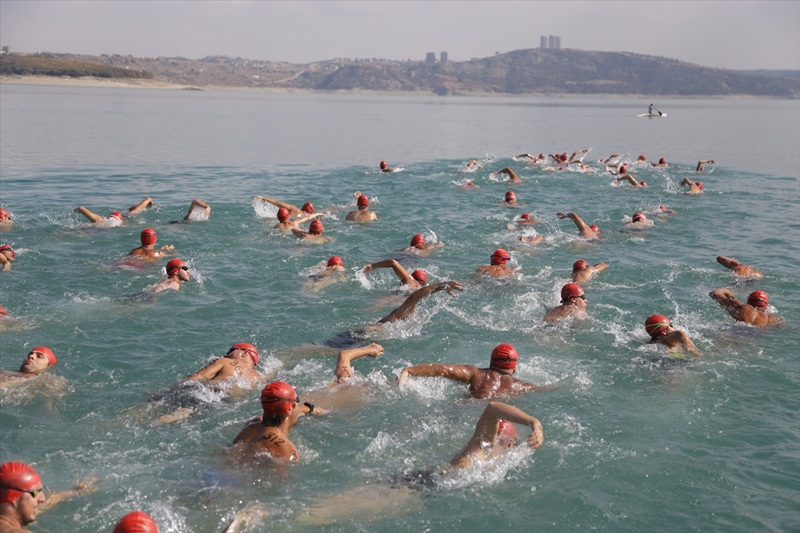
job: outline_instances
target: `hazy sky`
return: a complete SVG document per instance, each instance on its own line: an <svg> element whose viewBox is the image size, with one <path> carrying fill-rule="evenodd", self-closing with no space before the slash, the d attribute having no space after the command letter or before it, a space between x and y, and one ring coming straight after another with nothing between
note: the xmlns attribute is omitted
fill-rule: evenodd
<svg viewBox="0 0 800 533"><path fill-rule="evenodd" d="M291 1L55 0L0 0L0 44L17 51L152 56L180 56L196 59L210 54L299 63L342 57L352 58L423 59L427 52L447 51L452 62L521 49L538 48L541 35L559 35L563 48L605 51L624 51L668 57L711 67L738 69L800 69L800 0L758 1L406 1Z"/></svg>

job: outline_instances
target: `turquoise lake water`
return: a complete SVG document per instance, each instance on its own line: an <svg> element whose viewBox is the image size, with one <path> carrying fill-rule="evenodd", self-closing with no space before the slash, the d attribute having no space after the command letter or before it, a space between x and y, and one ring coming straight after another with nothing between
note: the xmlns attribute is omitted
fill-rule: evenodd
<svg viewBox="0 0 800 533"><path fill-rule="evenodd" d="M162 532L216 532L249 503L262 503L271 516L248 531L666 531L797 531L800 527L800 299L800 104L796 101L670 99L656 103L669 117L643 119L649 99L453 98L64 88L3 85L0 89L0 203L14 218L0 238L18 250L12 271L0 273L0 303L9 313L0 336L0 368L15 370L32 346L48 345L60 359L56 368L21 389L0 391L0 459L32 463L52 491L94 475L98 490L41 514L31 530L39 532L108 532L122 515L139 508L153 516ZM412 319L388 328L378 339L385 355L355 362L361 375L341 391L350 404L302 421L290 433L304 460L285 469L241 464L229 457L230 444L244 422L261 412L257 392L231 401L200 387L193 393L211 406L183 423L153 426L158 408L147 401L239 342L252 342L261 350L260 370L294 385L302 398L330 383L335 358L307 354L340 332L373 323L391 311L397 280L388 269L360 275L362 265L391 257L427 271L429 282L457 280L466 287L455 299L441 291L421 303ZM395 378L406 365L433 362L486 366L493 346L511 342L521 354L517 377L540 385L564 380L559 389L506 400L542 421L546 443L534 453L519 447L497 460L456 474L397 509L385 508L396 497L382 489L395 474L449 461L469 438L485 402L467 398L465 386L439 379L416 379L399 389ZM117 266L148 226L191 267L191 282L148 303L120 300L163 279L163 261L139 270ZM313 246L273 232L275 210L251 202L259 194L298 204L310 201L323 213L327 243ZM652 313L663 313L693 338L703 356L689 365L667 369L649 363L659 350L648 343L642 321ZM585 284L589 321L548 325L541 322L578 258L610 266ZM765 330L737 324L708 297L709 290L729 286L742 300L754 289L765 290L785 326ZM633 169L650 187L612 186L597 160L614 152L670 161L668 169ZM586 147L593 172L549 172L513 158L514 154L571 151ZM156 206L113 230L94 228L72 209L81 204L103 215L136 203L149 195ZM508 249L520 274L506 283L475 279L473 273L499 247ZM332 255L342 256L348 273L340 283L314 290L307 277ZM640 234L620 231L635 211L655 212L660 204L678 211ZM363 226L344 221L356 189L368 195L379 220ZM714 261L717 254L735 257L765 272L762 280L741 282ZM574 211L603 230L596 244L579 240L573 223L555 218L557 211ZM351 494L334 524L310 524L303 518L308 510ZM425 257L408 257L398 252L417 233L445 245ZM169 224L183 217L192 198L205 199L214 209L208 222ZM678 183L686 176L704 182L706 194L689 197ZM542 222L524 232L506 229L524 211ZM492 173L510 165L524 180L512 186ZM521 206L512 210L501 205L505 191L514 189ZM715 159L707 174L693 172L698 159ZM381 160L405 170L387 175L376 171ZM545 239L534 247L518 241L537 232ZM481 160L483 169L465 172L470 159Z"/></svg>

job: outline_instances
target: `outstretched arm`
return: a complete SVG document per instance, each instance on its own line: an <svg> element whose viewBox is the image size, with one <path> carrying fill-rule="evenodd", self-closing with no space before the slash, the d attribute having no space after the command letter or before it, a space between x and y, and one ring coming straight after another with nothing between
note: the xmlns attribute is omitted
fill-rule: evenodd
<svg viewBox="0 0 800 533"><path fill-rule="evenodd" d="M74 211L81 214L88 219L93 223L97 223L102 222L104 218L94 213L87 208L83 206L77 206Z"/></svg>
<svg viewBox="0 0 800 533"><path fill-rule="evenodd" d="M343 350L339 352L335 374L337 382L342 382L352 377L353 372L353 368L351 364L353 360L369 355L374 358L378 357L383 353L384 349L380 344L372 343L370 345L358 348Z"/></svg>
<svg viewBox="0 0 800 533"><path fill-rule="evenodd" d="M709 293L708 295L735 318L737 317L740 310L743 305L740 301L736 300L733 293L729 289L724 288L716 289Z"/></svg>
<svg viewBox="0 0 800 533"><path fill-rule="evenodd" d="M143 201L136 205L129 207L129 214L132 215L140 212L144 210L153 206L153 202L150 197L146 197Z"/></svg>
<svg viewBox="0 0 800 533"><path fill-rule="evenodd" d="M702 172L703 170L703 165L706 164L715 164L714 160L708 159L710 160L702 160L698 161L697 165L695 170L698 172Z"/></svg>
<svg viewBox="0 0 800 533"><path fill-rule="evenodd" d="M692 181L687 177L681 181L679 185L683 186L684 185L690 186L694 185L694 182Z"/></svg>
<svg viewBox="0 0 800 533"><path fill-rule="evenodd" d="M367 265L361 271L365 273L377 268L392 268L394 272L403 284L415 284L415 281L411 274L406 271L399 262L393 259L388 259Z"/></svg>
<svg viewBox="0 0 800 533"><path fill-rule="evenodd" d="M184 220L189 220L195 208L199 208L203 210L202 214L205 218L209 217L211 212L211 208L208 204L203 201L199 199L194 199L190 205Z"/></svg>
<svg viewBox="0 0 800 533"><path fill-rule="evenodd" d="M419 302L424 298L432 294L443 290L447 290L448 294L453 295L453 290L463 291L463 287L460 283L453 281L447 281L426 286L416 290L408 297L404 303L378 322L379 323L390 323L407 318L414 310Z"/></svg>
<svg viewBox="0 0 800 533"><path fill-rule="evenodd" d="M462 451L451 461L451 465L456 468L469 467L474 459L481 460L488 454L485 444L488 443L490 448L496 445L499 420L503 420L531 427L531 433L527 440L528 445L533 448L538 448L543 442L543 429L539 420L512 406L500 402L492 401L487 406L478 420L473 436Z"/></svg>
<svg viewBox="0 0 800 533"><path fill-rule="evenodd" d="M581 233L586 232L592 232L591 228L586 224L580 216L573 212L564 213L556 213L557 218L561 219L568 218L572 219L578 229Z"/></svg>
<svg viewBox="0 0 800 533"><path fill-rule="evenodd" d="M430 364L422 364L404 368L401 373L398 380L401 385L406 382L409 376L426 377L442 377L462 382L469 383L475 373L478 369L476 367L468 365L452 365Z"/></svg>
<svg viewBox="0 0 800 533"><path fill-rule="evenodd" d="M213 379L223 369L224 365L223 358L218 358L198 371L184 378L183 381L194 380L205 380L207 381Z"/></svg>
<svg viewBox="0 0 800 533"><path fill-rule="evenodd" d="M70 489L47 494L47 500L38 506L38 511L45 511L58 504L63 501L71 499L79 495L89 494L97 491L97 487L94 484L97 479L98 478L94 477L77 483L75 487Z"/></svg>
<svg viewBox="0 0 800 533"><path fill-rule="evenodd" d="M739 261L733 258L729 258L724 256L717 256L716 260L720 264L731 270L741 265Z"/></svg>
<svg viewBox="0 0 800 533"><path fill-rule="evenodd" d="M622 181L628 181L632 186L637 187L641 184L630 174L626 174L619 177L612 181L612 184L615 183Z"/></svg>
<svg viewBox="0 0 800 533"><path fill-rule="evenodd" d="M255 199L261 201L269 203L279 208L287 208L290 212L295 213L301 210L292 204L275 199L267 197L261 196L256 196Z"/></svg>

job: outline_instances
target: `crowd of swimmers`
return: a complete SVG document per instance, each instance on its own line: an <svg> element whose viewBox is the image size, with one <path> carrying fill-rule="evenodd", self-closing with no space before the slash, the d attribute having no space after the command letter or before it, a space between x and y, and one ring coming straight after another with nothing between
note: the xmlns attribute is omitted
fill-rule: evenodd
<svg viewBox="0 0 800 533"><path fill-rule="evenodd" d="M537 449L545 438L540 420L502 401L521 394L551 390L554 386L532 384L513 377L520 357L516 349L506 342L493 348L486 368L457 364L418 364L401 369L398 380L401 386L412 378L439 377L467 384L469 396L490 401L477 421L472 437L446 468L468 468L473 462L485 460L514 445L516 438L515 424L530 427L527 445ZM181 383L201 382L219 386L229 395L240 395L259 388L262 413L245 424L233 441L234 447L246 457L266 456L274 461L300 462L300 453L289 437L292 428L303 416L324 414L328 410L309 401L301 402L297 391L288 381L273 381L262 387L267 377L257 369L260 350L253 344L237 342L221 357L183 379ZM96 490L92 481L78 484L74 489L46 495L40 475L28 464L10 461L0 465L0 531L19 532L36 519L37 513L64 499ZM423 268L408 272L398 260L389 258L363 266L361 274L384 268L392 269L406 292L399 306L381 320L359 331L364 333L410 316L420 301L436 292L465 290L456 280L430 284ZM588 317L585 284L609 267L603 262L591 265L581 258L573 263L569 282L561 286L561 305L547 310L542 321L549 323ZM174 254L174 245L156 248L157 232L148 226L140 234L141 245L128 253L129 260L150 263L166 259L166 277L144 291L151 294L178 289L191 278L188 265ZM298 239L324 242L322 216L310 201L299 207L277 199L259 196L253 200L277 206L275 231L295 234ZM780 325L782 318L768 311L769 297L763 290L752 291L743 302L729 289L721 288L710 291L709 296L736 321L758 327ZM656 313L644 319L644 329L651 342L665 347L667 361L701 354L688 334L674 327L669 317ZM21 386L57 365L56 353L47 346L36 346L25 356L18 371L0 370L0 388ZM324 393L335 394L339 386L354 376L353 362L362 357L381 357L385 348L375 343L339 349L332 382ZM588 150L575 150L570 157L565 153L548 155L521 154L515 158L552 168L587 167L583 160ZM114 210L106 218L81 205L74 209L94 224L117 228L125 219L153 206L153 200L148 197L128 209L126 215ZM600 160L605 170L617 176L612 183L626 182L635 187L648 186L629 173L629 167L648 164L644 154L631 163L621 161L619 153ZM501 247L491 254L489 264L477 267L475 275L501 279L514 277L518 270L510 267L511 254ZM136 510L119 519L113 533L158 532L156 524L147 514ZM356 209L347 213L345 220L362 223L378 220L367 195L355 192ZM576 212L556 213L556 218L572 220L581 239L598 240L602 234L598 225L586 223ZM716 261L742 279L757 280L765 274L734 259L719 255ZM208 220L212 208L199 198L193 200L182 222ZM424 256L443 244L427 242L422 234L415 234L405 250ZM157 419L155 423L170 423L187 418L195 412L193 405L182 405ZM342 257L332 256L316 277L325 278L345 271ZM0 245L1 270L8 271L17 254L8 243ZM646 214L638 210L625 225L634 230L652 225ZM0 230L13 231L11 213L0 207ZM491 176L507 176L510 184L522 181L518 173L506 166ZM681 183L691 195L703 193L703 184L686 178ZM514 223L519 226L538 223L526 212ZM504 197L505 205L516 206L516 194L509 190ZM701 172L714 160L700 160L694 170ZM237 517L225 531L233 532L242 521ZM380 172L399 171L381 161ZM466 167L472 171L484 164L473 160ZM660 205L658 215L676 214ZM667 167L663 157L653 167ZM9 314L1 306L0 321ZM300 226L310 222L308 232Z"/></svg>

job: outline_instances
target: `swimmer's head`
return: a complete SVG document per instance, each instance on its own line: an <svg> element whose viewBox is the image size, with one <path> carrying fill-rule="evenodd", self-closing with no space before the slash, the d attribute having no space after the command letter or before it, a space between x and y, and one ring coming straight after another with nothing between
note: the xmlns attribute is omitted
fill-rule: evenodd
<svg viewBox="0 0 800 533"><path fill-rule="evenodd" d="M647 318L645 322L645 326L646 332L650 335L652 339L657 339L666 334L667 328L671 327L671 323L670 319L663 315L655 314Z"/></svg>
<svg viewBox="0 0 800 533"><path fill-rule="evenodd" d="M118 211L114 211L110 213L109 218L116 218L120 220L122 220L123 219L122 214Z"/></svg>
<svg viewBox="0 0 800 533"><path fill-rule="evenodd" d="M520 220L525 221L530 221L531 219L531 214L529 213L524 213L520 216Z"/></svg>
<svg viewBox="0 0 800 533"><path fill-rule="evenodd" d="M512 191L507 191L505 194L505 201L508 202L512 202L516 201L516 196L514 192Z"/></svg>
<svg viewBox="0 0 800 533"><path fill-rule="evenodd" d="M705 189L703 183L697 181L693 183L701 190Z"/></svg>
<svg viewBox="0 0 800 533"><path fill-rule="evenodd" d="M324 228L322 223L319 219L315 219L309 226L309 233L319 236L323 234Z"/></svg>
<svg viewBox="0 0 800 533"><path fill-rule="evenodd" d="M367 196L363 194L358 197L357 202L357 206L360 207L368 207L369 205L369 200Z"/></svg>
<svg viewBox="0 0 800 533"><path fill-rule="evenodd" d="M518 353L512 345L507 343L502 343L495 347L491 353L490 366L496 369L514 371L517 365L518 357Z"/></svg>
<svg viewBox="0 0 800 533"><path fill-rule="evenodd" d="M289 220L290 216L290 211L286 208L282 207L278 209L277 216L279 222L283 223Z"/></svg>
<svg viewBox="0 0 800 533"><path fill-rule="evenodd" d="M658 207L659 211L666 212L667 210L666 206L664 205L659 205Z"/></svg>
<svg viewBox="0 0 800 533"><path fill-rule="evenodd" d="M658 164L662 165L666 164L666 159L663 157L661 157L658 162Z"/></svg>
<svg viewBox="0 0 800 533"><path fill-rule="evenodd" d="M16 253L12 246L11 246L7 244L2 244L4 245L0 245L0 253L6 253L6 255L10 256L11 260L16 258Z"/></svg>
<svg viewBox="0 0 800 533"><path fill-rule="evenodd" d="M0 316L7 316L8 314L7 310L2 306L0 306Z"/></svg>
<svg viewBox="0 0 800 533"><path fill-rule="evenodd" d="M343 260L338 256L331 256L328 261L327 263L327 267L338 266L342 266L343 268Z"/></svg>
<svg viewBox="0 0 800 533"><path fill-rule="evenodd" d="M10 216L9 212L5 209L4 208L0 208L0 222L6 222L10 220Z"/></svg>
<svg viewBox="0 0 800 533"><path fill-rule="evenodd" d="M563 286L561 290L561 304L566 303L571 300L576 298L580 298L585 299L584 292L583 288L579 285L575 283L568 283Z"/></svg>
<svg viewBox="0 0 800 533"><path fill-rule="evenodd" d="M539 159L544 159L546 157L544 153L540 153L538 156Z"/></svg>
<svg viewBox="0 0 800 533"><path fill-rule="evenodd" d="M261 392L261 402L264 415L270 417L283 416L290 413L295 403L299 401L298 394L292 386L283 381L276 381L267 385Z"/></svg>
<svg viewBox="0 0 800 533"><path fill-rule="evenodd" d="M302 207L301 210L305 212L310 215L314 213L315 212L315 208L312 202L305 202Z"/></svg>
<svg viewBox="0 0 800 533"><path fill-rule="evenodd" d="M168 276L172 276L175 270L182 269L188 270L188 265L180 259L176 258L171 260L165 265L165 269Z"/></svg>
<svg viewBox="0 0 800 533"><path fill-rule="evenodd" d="M513 447L515 443L517 434L515 425L508 421L502 419L498 421L497 436L497 445L504 447Z"/></svg>
<svg viewBox="0 0 800 533"><path fill-rule="evenodd" d="M124 516L115 526L112 533L158 533L158 529L156 524L150 516L141 511L134 511Z"/></svg>
<svg viewBox="0 0 800 533"><path fill-rule="evenodd" d="M628 164L626 163L619 168L619 172L622 174L626 173L628 169Z"/></svg>
<svg viewBox="0 0 800 533"><path fill-rule="evenodd" d="M637 159L637 161L646 161L646 156L643 154L641 154Z"/></svg>
<svg viewBox="0 0 800 533"><path fill-rule="evenodd" d="M416 248L420 249L424 249L426 243L424 238L423 235L419 234L415 234L412 238L410 242L410 246Z"/></svg>
<svg viewBox="0 0 800 533"><path fill-rule="evenodd" d="M17 462L8 462L0 465L0 504L13 504L28 491L38 491L42 489L34 489L38 486L41 487L41 480L39 475L33 468L26 464Z"/></svg>
<svg viewBox="0 0 800 533"><path fill-rule="evenodd" d="M574 274L575 273L585 270L589 268L589 264L584 260L579 260L574 263L572 269Z"/></svg>
<svg viewBox="0 0 800 533"><path fill-rule="evenodd" d="M749 295L747 299L747 304L752 305L750 306L763 310L768 308L769 299L767 293L761 290L756 290Z"/></svg>
<svg viewBox="0 0 800 533"><path fill-rule="evenodd" d="M415 269L411 274L412 277L422 285L424 285L427 281L427 275L425 271L421 269Z"/></svg>
<svg viewBox="0 0 800 533"><path fill-rule="evenodd" d="M594 224L593 224L588 227L592 230L592 231L599 234L600 233L600 229L598 225Z"/></svg>
<svg viewBox="0 0 800 533"><path fill-rule="evenodd" d="M226 355L230 354L236 350L242 350L248 354L253 362L254 368L258 363L259 359L259 355L258 350L254 345L247 343L237 343L232 345Z"/></svg>
<svg viewBox="0 0 800 533"><path fill-rule="evenodd" d="M635 212L632 217L631 221L635 223L638 222L642 222L646 221L646 217L644 213L640 212Z"/></svg>
<svg viewBox="0 0 800 533"><path fill-rule="evenodd" d="M490 259L491 265L504 265L511 259L509 254L504 248L495 250Z"/></svg>
<svg viewBox="0 0 800 533"><path fill-rule="evenodd" d="M57 364L57 358L52 350L45 346L37 346L32 349L30 353L38 352L44 355L47 359L49 363L49 366L53 366Z"/></svg>
<svg viewBox="0 0 800 533"><path fill-rule="evenodd" d="M641 181L639 182L640 186L645 187L647 187L647 182L645 181Z"/></svg>
<svg viewBox="0 0 800 533"><path fill-rule="evenodd" d="M150 245L154 245L157 241L157 235L155 230L151 228L145 228L140 235L140 240L142 245L145 246Z"/></svg>
<svg viewBox="0 0 800 533"><path fill-rule="evenodd" d="M387 168L387 166L388 166L386 161L381 161L379 167L380 165L380 169L383 170Z"/></svg>

